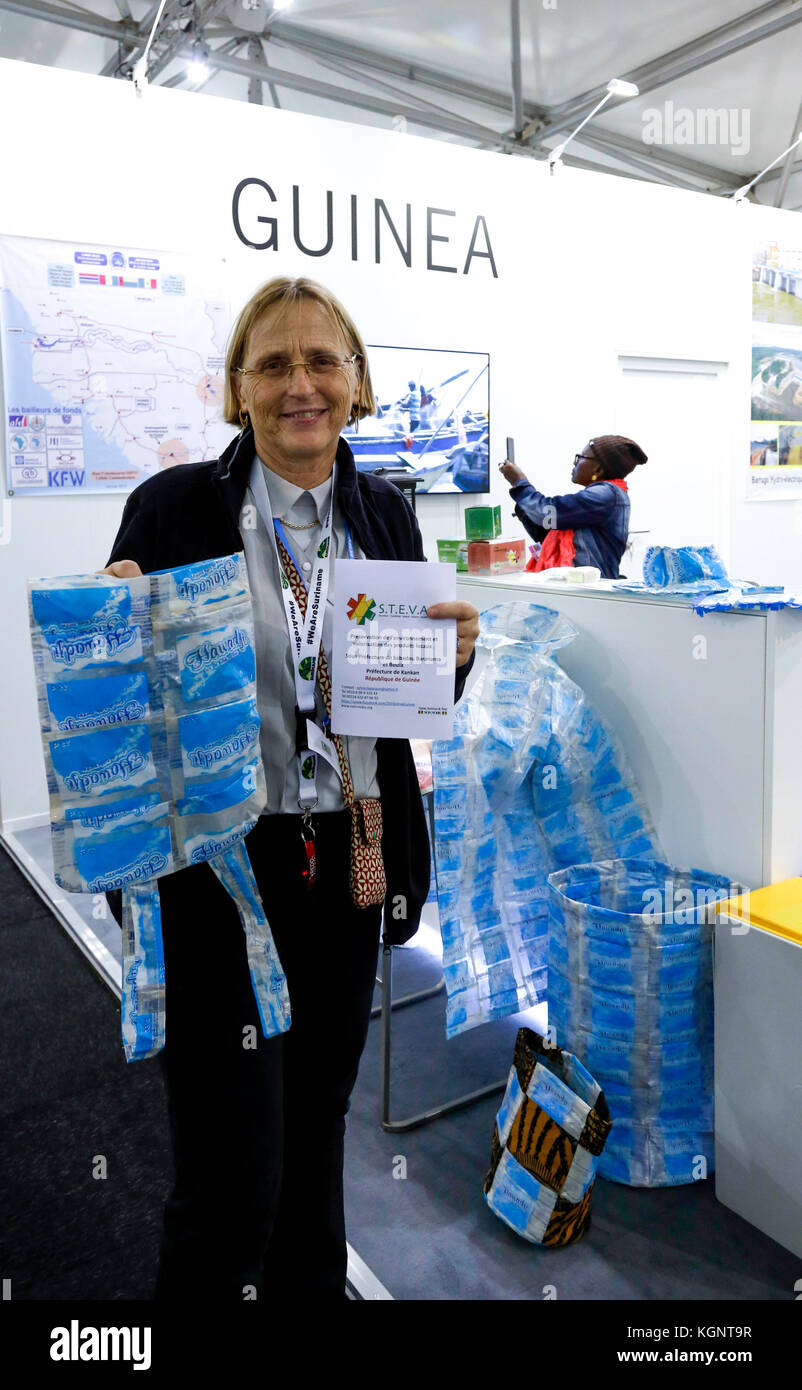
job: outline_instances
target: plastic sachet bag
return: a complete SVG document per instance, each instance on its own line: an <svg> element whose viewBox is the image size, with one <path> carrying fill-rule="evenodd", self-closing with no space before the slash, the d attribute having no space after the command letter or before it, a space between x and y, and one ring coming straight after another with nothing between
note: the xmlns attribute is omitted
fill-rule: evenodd
<svg viewBox="0 0 802 1390"><path fill-rule="evenodd" d="M157 878L207 860L235 901L246 936L250 972L265 1037L286 1030L290 1023L289 994L243 841L267 803L259 739L253 621L244 555L234 555L125 580L94 574L30 581L29 614L50 811L56 883L70 892L123 891L123 1042L127 1061L153 1055L164 1043L164 971Z"/></svg>
<svg viewBox="0 0 802 1390"><path fill-rule="evenodd" d="M713 1030L712 953L713 903L732 894L733 885L723 877L642 859L620 859L592 864L578 864L553 874L549 880L549 1019L559 1042L575 1051L603 1086L615 1124L599 1168L600 1175L633 1185L656 1186L693 1181L713 1168Z"/></svg>

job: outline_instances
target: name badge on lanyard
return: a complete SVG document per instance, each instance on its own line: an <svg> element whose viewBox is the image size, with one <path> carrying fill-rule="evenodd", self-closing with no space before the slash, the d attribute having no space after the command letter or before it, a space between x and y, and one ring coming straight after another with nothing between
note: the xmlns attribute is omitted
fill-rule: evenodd
<svg viewBox="0 0 802 1390"><path fill-rule="evenodd" d="M316 786L318 750L340 773L336 759L329 758L327 741L315 724L315 686L329 584L335 487L335 476L333 470L330 502L317 549L309 582L305 579L280 521L273 517L262 463L255 457L250 482L257 509L272 540L281 582L281 594L289 637L296 696L296 748L298 775L298 801L307 829L304 845L308 866L305 876L310 887L315 875L314 835L311 824L311 812L318 800ZM306 615L302 615L282 565L276 538L277 534L293 561L307 591ZM349 558L355 558L349 530L346 526L346 541Z"/></svg>

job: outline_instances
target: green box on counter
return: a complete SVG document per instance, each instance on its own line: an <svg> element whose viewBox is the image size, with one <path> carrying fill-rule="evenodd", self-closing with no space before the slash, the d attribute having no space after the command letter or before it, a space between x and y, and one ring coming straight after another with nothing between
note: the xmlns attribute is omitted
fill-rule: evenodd
<svg viewBox="0 0 802 1390"><path fill-rule="evenodd" d="M493 540L501 535L501 506L475 506L466 508L464 515L465 519L466 536L467 540Z"/></svg>
<svg viewBox="0 0 802 1390"><path fill-rule="evenodd" d="M468 540L451 539L437 539L438 561L446 563L456 563L457 572L468 572Z"/></svg>

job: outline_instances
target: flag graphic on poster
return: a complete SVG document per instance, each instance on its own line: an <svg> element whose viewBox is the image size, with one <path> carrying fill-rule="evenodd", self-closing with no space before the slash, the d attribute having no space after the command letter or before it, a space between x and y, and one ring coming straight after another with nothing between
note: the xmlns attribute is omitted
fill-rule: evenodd
<svg viewBox="0 0 802 1390"><path fill-rule="evenodd" d="M225 350L231 321L228 303L208 296L217 271L178 254L16 237L0 237L0 345L5 407L7 489L10 495L25 496L128 491L164 468L218 457L235 432L222 420Z"/></svg>

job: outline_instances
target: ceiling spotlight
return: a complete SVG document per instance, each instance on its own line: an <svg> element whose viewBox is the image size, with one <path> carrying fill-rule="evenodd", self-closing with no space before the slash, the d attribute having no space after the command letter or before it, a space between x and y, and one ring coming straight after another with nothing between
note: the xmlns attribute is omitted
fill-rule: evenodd
<svg viewBox="0 0 802 1390"><path fill-rule="evenodd" d="M187 77L194 83L198 84L210 77L211 71L208 61L208 48L202 40L197 40L193 45L187 68Z"/></svg>
<svg viewBox="0 0 802 1390"><path fill-rule="evenodd" d="M637 85L628 81L616 78L609 81L607 85L607 91L612 95L617 95L623 97L633 97L639 95L639 89Z"/></svg>
<svg viewBox="0 0 802 1390"><path fill-rule="evenodd" d="M160 0L159 6L143 52L134 63L131 75L137 96L141 97L148 85L147 69L148 57L154 37L164 10L166 0Z"/></svg>
<svg viewBox="0 0 802 1390"><path fill-rule="evenodd" d="M745 200L747 195L754 185L762 179L764 175L789 154L798 145L802 142L802 132L801 130L790 146L779 155L764 169L748 183L735 191L731 196L735 204L739 204Z"/></svg>
<svg viewBox="0 0 802 1390"><path fill-rule="evenodd" d="M549 153L548 160L551 174L561 161L563 153L567 145L603 106L609 101L612 96L631 97L639 95L639 89L636 84L615 78L610 80L607 84L605 93L596 105L576 128L562 143Z"/></svg>
<svg viewBox="0 0 802 1390"><path fill-rule="evenodd" d="M138 95L142 95L148 84L147 71L147 57L141 56L134 65L132 73L132 80L136 91Z"/></svg>

